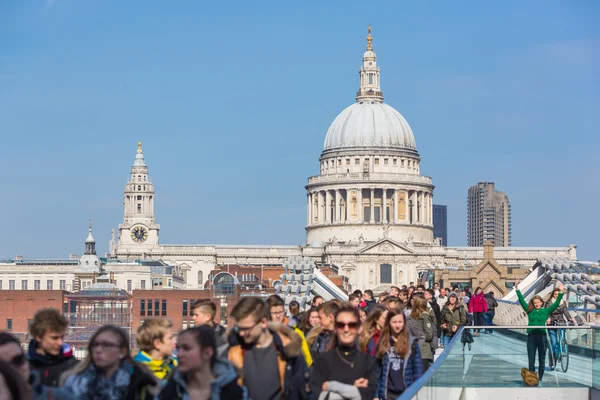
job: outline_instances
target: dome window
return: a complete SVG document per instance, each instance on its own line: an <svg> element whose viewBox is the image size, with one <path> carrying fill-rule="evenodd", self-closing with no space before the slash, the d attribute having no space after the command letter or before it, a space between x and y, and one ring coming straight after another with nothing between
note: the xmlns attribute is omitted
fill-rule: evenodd
<svg viewBox="0 0 600 400"><path fill-rule="evenodd" d="M375 161L375 165L379 165L379 158L375 158L374 161Z"/></svg>
<svg viewBox="0 0 600 400"><path fill-rule="evenodd" d="M342 164L342 160L340 159L338 159L338 166L341 166Z"/></svg>
<svg viewBox="0 0 600 400"><path fill-rule="evenodd" d="M360 163L360 159L359 158L355 158L355 165L359 165Z"/></svg>
<svg viewBox="0 0 600 400"><path fill-rule="evenodd" d="M388 165L389 163L389 161L386 157L384 160L384 165Z"/></svg>
<svg viewBox="0 0 600 400"><path fill-rule="evenodd" d="M350 159L348 159L350 158L346 159L346 165L350 165Z"/></svg>
<svg viewBox="0 0 600 400"><path fill-rule="evenodd" d="M397 166L397 159L393 159L393 166Z"/></svg>

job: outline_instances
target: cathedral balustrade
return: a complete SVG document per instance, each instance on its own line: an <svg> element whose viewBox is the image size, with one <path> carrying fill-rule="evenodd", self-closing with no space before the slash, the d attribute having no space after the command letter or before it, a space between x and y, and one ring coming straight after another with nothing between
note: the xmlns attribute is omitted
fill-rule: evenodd
<svg viewBox="0 0 600 400"><path fill-rule="evenodd" d="M376 182L380 181L390 183L396 183L400 184L405 183L412 183L432 185L432 181L431 177L415 174L384 173L374 172L369 173L343 173L323 175L309 177L308 181L308 185L331 183L345 183L367 181L372 182Z"/></svg>

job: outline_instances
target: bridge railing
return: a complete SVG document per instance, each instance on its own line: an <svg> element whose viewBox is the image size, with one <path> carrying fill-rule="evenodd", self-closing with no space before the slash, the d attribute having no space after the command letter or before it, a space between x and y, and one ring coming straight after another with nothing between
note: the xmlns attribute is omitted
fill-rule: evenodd
<svg viewBox="0 0 600 400"><path fill-rule="evenodd" d="M600 328L590 326L554 327L549 326L533 327L519 325L508 326L479 327L475 326L461 327L444 351L419 380L414 382L398 399L403 400L413 399L420 400L475 398L497 398L518 395L533 398L539 397L535 391L538 387L525 387L521 377L521 368L528 368L527 335L519 333L533 328L546 330L543 335L545 346L549 348L551 330L559 336L559 330L571 331L578 330L588 336L589 340L585 346L567 344L568 358L568 365L553 356L552 361L558 368L549 370L550 352L546 350L544 357L546 367L542 381L544 388L550 387L569 392L569 398L589 398L590 390L600 390ZM473 334L475 329L481 329L479 336L475 336L472 345L461 343L461 338L466 328ZM538 372L539 358L536 354L536 373ZM487 329L493 328L493 333L482 333Z"/></svg>

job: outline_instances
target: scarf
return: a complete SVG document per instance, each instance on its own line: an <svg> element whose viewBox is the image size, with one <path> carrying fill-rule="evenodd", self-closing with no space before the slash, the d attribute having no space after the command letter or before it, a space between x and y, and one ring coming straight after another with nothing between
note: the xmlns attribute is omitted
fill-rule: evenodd
<svg viewBox="0 0 600 400"><path fill-rule="evenodd" d="M149 354L143 351L139 351L133 359L143 364L159 379L164 380L168 377L172 370L176 368L178 364L176 359L172 357L168 357L167 359L163 360L156 360L152 358Z"/></svg>
<svg viewBox="0 0 600 400"><path fill-rule="evenodd" d="M99 370L92 364L85 370L77 375L69 377L65 386L77 399L96 400L119 400L126 397L133 372L133 366L129 361L124 360L118 370L110 378L105 378L103 372Z"/></svg>

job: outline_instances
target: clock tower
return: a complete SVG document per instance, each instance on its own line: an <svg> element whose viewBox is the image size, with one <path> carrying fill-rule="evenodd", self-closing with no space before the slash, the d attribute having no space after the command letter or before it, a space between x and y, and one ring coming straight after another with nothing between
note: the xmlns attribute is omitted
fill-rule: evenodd
<svg viewBox="0 0 600 400"><path fill-rule="evenodd" d="M148 175L148 169L142 151L142 143L139 142L136 156L124 192L124 218L123 223L119 225L118 249L118 253L126 252L135 253L142 252L158 244L158 237L160 226L155 223L154 206L155 192L153 184Z"/></svg>

